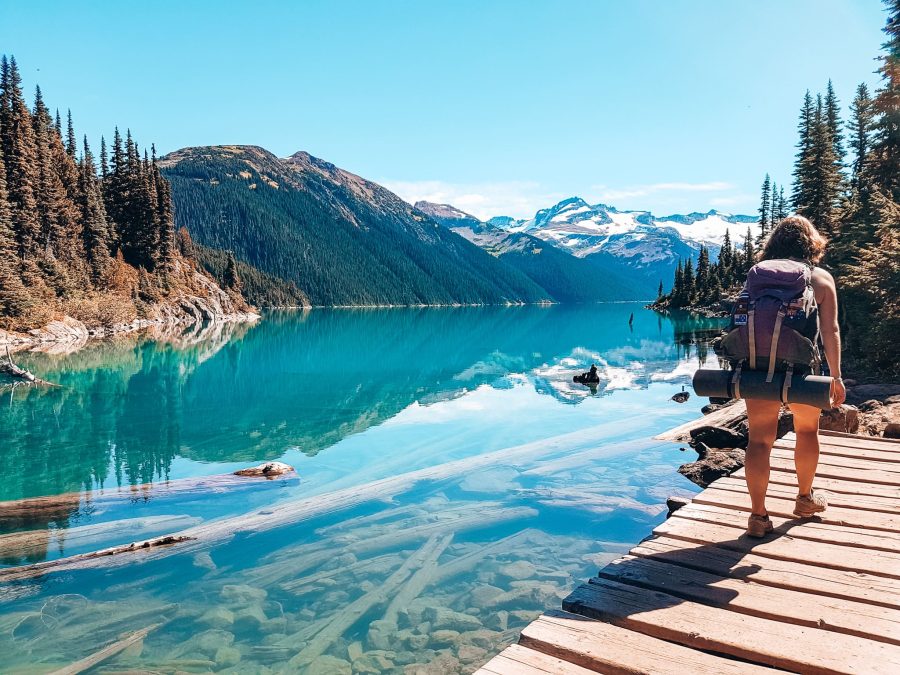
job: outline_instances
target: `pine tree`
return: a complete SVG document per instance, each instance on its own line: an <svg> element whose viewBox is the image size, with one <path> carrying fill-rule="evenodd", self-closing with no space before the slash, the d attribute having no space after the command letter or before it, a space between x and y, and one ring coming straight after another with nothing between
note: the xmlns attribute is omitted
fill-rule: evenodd
<svg viewBox="0 0 900 675"><path fill-rule="evenodd" d="M788 216L787 202L784 193L784 186L779 186L779 193L777 205L777 221L781 222L780 221Z"/></svg>
<svg viewBox="0 0 900 675"><path fill-rule="evenodd" d="M692 258L689 257L684 267L683 278L683 288L684 304L688 306L693 305L695 299L696 289L695 278Z"/></svg>
<svg viewBox="0 0 900 675"><path fill-rule="evenodd" d="M679 258L674 277L673 289L671 295L674 306L679 307L685 305L684 282L684 267L681 258Z"/></svg>
<svg viewBox="0 0 900 675"><path fill-rule="evenodd" d="M83 225L84 249L91 268L92 278L96 281L103 281L111 262L109 246L109 229L100 186L97 178L93 155L89 146L86 135L83 142L83 153L79 176L81 199L80 205Z"/></svg>
<svg viewBox="0 0 900 675"><path fill-rule="evenodd" d="M778 203L779 187L773 180L770 201L770 225L769 232L778 224L778 222L782 219L778 217Z"/></svg>
<svg viewBox="0 0 900 675"><path fill-rule="evenodd" d="M238 273L236 260L232 251L228 251L223 280L227 288L239 294L242 289L242 283Z"/></svg>
<svg viewBox="0 0 900 675"><path fill-rule="evenodd" d="M753 237L750 227L748 226L744 242L744 249L742 259L742 263L741 276L745 276L749 271L751 267L755 264L756 254Z"/></svg>
<svg viewBox="0 0 900 675"><path fill-rule="evenodd" d="M813 99L808 89L802 105L798 127L798 140L793 173L794 181L792 193L792 202L794 210L799 213L807 209L813 200L810 192L810 188L813 160L813 150L814 112Z"/></svg>
<svg viewBox="0 0 900 675"><path fill-rule="evenodd" d="M886 52L882 59L882 64L879 70L882 76L883 84L876 94L873 104L875 118L871 157L873 180L884 197L896 203L900 203L900 0L887 0L889 18L885 29L888 39L883 46Z"/></svg>
<svg viewBox="0 0 900 675"><path fill-rule="evenodd" d="M1 146L0 148L0 317L18 317L24 315L31 305L31 300L21 280L17 262L17 244L13 229L13 218L6 188L6 171Z"/></svg>
<svg viewBox="0 0 900 675"><path fill-rule="evenodd" d="M698 257L695 285L696 289L697 302L704 304L710 301L712 285L710 266L709 251L706 247L701 245Z"/></svg>
<svg viewBox="0 0 900 675"><path fill-rule="evenodd" d="M15 59L3 56L0 66L0 85L3 91L3 115L0 121L3 137L2 148L6 164L6 177L8 200L12 212L13 228L17 241L18 255L24 262L34 262L34 255L40 236L40 224L35 193L39 183L37 150L29 111L22 94L20 77Z"/></svg>
<svg viewBox="0 0 900 675"><path fill-rule="evenodd" d="M109 172L108 163L108 157L105 137L101 136L100 165L100 172L101 180L105 181Z"/></svg>
<svg viewBox="0 0 900 675"><path fill-rule="evenodd" d="M841 192L843 188L843 177L841 173L841 159L835 155L831 131L824 103L820 94L817 98L811 131L812 150L809 170L804 179L806 183L807 201L803 206L796 209L798 213L809 218L818 229L828 236L834 236L837 232Z"/></svg>
<svg viewBox="0 0 900 675"><path fill-rule="evenodd" d="M73 122L71 110L68 110L67 117L66 152L70 158L75 159L77 150L77 142Z"/></svg>
<svg viewBox="0 0 900 675"><path fill-rule="evenodd" d="M658 288L657 301L658 301L662 299L664 295L664 291L663 282L664 281L660 280Z"/></svg>
<svg viewBox="0 0 900 675"><path fill-rule="evenodd" d="M824 108L825 120L831 137L833 154L841 161L845 155L843 144L842 122L840 118L840 104L834 91L832 82L829 78L826 90L826 95L824 101Z"/></svg>
<svg viewBox="0 0 900 675"><path fill-rule="evenodd" d="M761 190L761 199L759 211L760 218L759 219L760 230L759 239L763 240L766 236L769 230L771 223L771 198L772 190L770 177L767 172Z"/></svg>

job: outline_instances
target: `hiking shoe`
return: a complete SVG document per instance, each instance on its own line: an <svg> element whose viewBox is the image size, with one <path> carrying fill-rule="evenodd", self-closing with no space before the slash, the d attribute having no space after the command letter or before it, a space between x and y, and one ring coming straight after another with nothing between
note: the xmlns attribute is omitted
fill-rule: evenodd
<svg viewBox="0 0 900 675"><path fill-rule="evenodd" d="M751 514L748 520L748 524L746 534L750 537L757 538L761 538L773 530L773 524L768 515L763 516L755 514Z"/></svg>
<svg viewBox="0 0 900 675"><path fill-rule="evenodd" d="M795 501L794 515L801 517L809 517L817 513L825 511L827 507L827 500L823 496L816 494L814 490L811 490L809 495L798 495Z"/></svg>

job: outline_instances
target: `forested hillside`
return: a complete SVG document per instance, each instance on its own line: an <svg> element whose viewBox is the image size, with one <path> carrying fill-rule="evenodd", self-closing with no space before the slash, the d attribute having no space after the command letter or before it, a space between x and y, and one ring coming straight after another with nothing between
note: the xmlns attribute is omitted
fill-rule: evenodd
<svg viewBox="0 0 900 675"><path fill-rule="evenodd" d="M887 39L881 61L882 84L872 95L865 84L859 84L849 110L848 122L842 121L840 104L830 81L823 96L806 93L801 106L790 205L795 212L810 219L831 241L823 265L833 273L838 284L844 345L850 357L865 368L894 376L900 368L900 187L900 0L888 0ZM753 260L753 251L788 209L782 189L774 188L768 175L763 183L760 211L760 238L746 239L747 253L734 253L731 265L710 265L701 259L696 265L689 259L677 272L672 292L662 297L662 306L683 307L715 303L724 289L733 292Z"/></svg>
<svg viewBox="0 0 900 675"><path fill-rule="evenodd" d="M246 308L240 294L224 294L195 269L194 263L175 251L171 196L168 182L161 176L155 157L140 149L128 131L124 138L116 128L109 150L102 138L98 162L86 137L78 141L70 112L64 129L58 110L54 117L37 88L32 109L26 105L16 59L2 56L0 76L0 328L18 330L36 328L66 315L83 321L88 328L108 327L141 318L176 318L186 310L182 302L187 296L203 298L213 293L232 310Z"/></svg>
<svg viewBox="0 0 900 675"><path fill-rule="evenodd" d="M467 241L419 213L388 190L302 152L283 160L260 148L249 146L219 146L183 149L160 160L163 173L171 181L178 225L186 228L197 243L216 249L233 251L237 260L250 264L265 273L295 284L314 305L463 304L532 302L548 299L546 292L521 273L501 263Z"/></svg>

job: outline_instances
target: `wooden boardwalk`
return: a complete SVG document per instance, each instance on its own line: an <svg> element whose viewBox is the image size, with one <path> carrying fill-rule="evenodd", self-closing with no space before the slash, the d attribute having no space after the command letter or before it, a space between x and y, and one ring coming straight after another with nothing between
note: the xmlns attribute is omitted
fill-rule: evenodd
<svg viewBox="0 0 900 675"><path fill-rule="evenodd" d="M750 504L741 472L716 481L654 530L653 534L563 600L563 611L547 612L524 629L518 643L509 647L479 670L480 675L525 675L541 673L761 673L776 670L807 673L900 673L900 441L825 432L815 486L829 497L829 509L819 517L801 520L792 515L796 485L792 462L793 434L778 441L772 454L772 471L767 504L776 530L761 541L743 536Z"/></svg>

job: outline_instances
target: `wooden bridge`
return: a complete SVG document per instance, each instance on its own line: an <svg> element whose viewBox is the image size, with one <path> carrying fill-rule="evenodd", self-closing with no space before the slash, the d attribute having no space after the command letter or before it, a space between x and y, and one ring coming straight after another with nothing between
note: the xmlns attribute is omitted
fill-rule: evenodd
<svg viewBox="0 0 900 675"><path fill-rule="evenodd" d="M900 673L900 441L824 432L815 486L829 495L829 509L819 517L801 520L792 515L796 485L793 469L793 434L775 442L767 504L776 530L762 540L743 536L750 504L741 472L718 480L655 529L653 534L563 600L563 610L545 613L524 629L519 640L477 671L482 675L527 675L541 673L761 673L776 670L809 673Z"/></svg>

